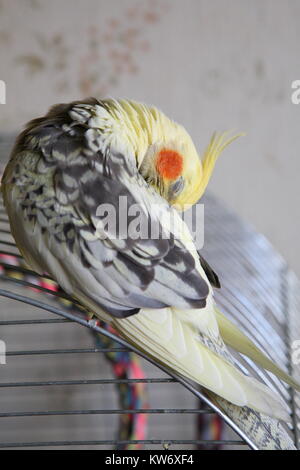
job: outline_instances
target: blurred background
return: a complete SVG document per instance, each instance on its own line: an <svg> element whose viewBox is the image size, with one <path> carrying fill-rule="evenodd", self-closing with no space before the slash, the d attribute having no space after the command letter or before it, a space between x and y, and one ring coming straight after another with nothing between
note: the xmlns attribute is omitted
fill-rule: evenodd
<svg viewBox="0 0 300 470"><path fill-rule="evenodd" d="M291 102L291 83L300 78L299 29L300 5L299 0L186 0L60 0L0 0L0 78L6 82L7 105L0 105L0 134L17 133L26 121L45 112L51 104L91 96L127 97L153 104L184 125L193 137L200 155L214 130L234 129L244 131L248 134L228 148L219 161L209 188L227 204L268 237L296 271L300 273L299 229L300 107Z"/></svg>
<svg viewBox="0 0 300 470"><path fill-rule="evenodd" d="M0 104L0 172L8 158L12 140L27 121L45 113L52 104L93 96L101 98L109 96L130 98L154 105L185 126L190 133L201 155L213 132L227 130L245 131L247 135L232 144L219 159L209 188L223 203L269 239L296 273L300 274L299 232L300 228L299 189L300 155L300 105L292 103L292 81L300 80L299 29L300 1L293 0L78 0L0 0L0 79L6 83L6 104ZM18 387L13 390L3 382L44 380L107 377L111 372L107 362L84 350L84 358L77 356L76 348L93 348L94 342L87 329L68 325L39 326L37 331L29 324L15 327L11 321L39 318L46 313L1 298L1 307L2 337L6 340L10 351L9 366L1 368L1 416L5 418L5 412L48 409L111 408L116 406L117 396L102 385L94 388L71 392L69 386L44 390ZM220 254L208 243L204 245L225 282L236 293L248 293L246 316L251 317L255 309L269 319L272 312L287 313L273 293L281 297L281 261L272 259L268 269L267 259L250 245L248 256L252 253L252 271L242 264L243 251L237 263L231 263L229 247L240 237L233 224L232 232L218 231ZM75 416L69 421L63 417L54 423L15 418L0 429L0 441L76 439L114 436L116 421L107 417L83 419ZM175 384L168 384L149 393L151 407L195 406L195 399ZM175 421L166 421L166 417L152 416L149 435L194 438L194 415L184 415L179 429ZM37 355L37 350L58 350L73 347L73 354L66 354L58 361L55 355L43 352L44 362ZM283 335L270 335L270 349L281 353ZM155 368L143 365L149 377L161 374ZM263 280L261 292L254 285L259 272ZM278 319L278 325L285 327L285 315ZM259 239L260 250L264 247L263 239ZM235 301L224 309L233 309ZM212 219L217 211L206 215ZM263 303L273 299L269 307ZM224 211L224 220L231 217ZM216 222L210 220L211 230Z"/></svg>

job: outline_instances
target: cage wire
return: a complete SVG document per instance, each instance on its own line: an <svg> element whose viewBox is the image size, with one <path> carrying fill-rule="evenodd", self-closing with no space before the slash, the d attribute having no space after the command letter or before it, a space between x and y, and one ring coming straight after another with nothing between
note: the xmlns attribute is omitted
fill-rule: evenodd
<svg viewBox="0 0 300 470"><path fill-rule="evenodd" d="M84 310L58 287L51 278L38 276L26 267L10 233L7 216L2 205L0 211L0 338L6 345L6 365L0 363L0 448L53 448L178 449L233 449L256 449L255 444L193 383L177 375L137 350L114 333L107 325L89 318ZM300 305L300 282L266 239L228 210L211 195L206 195L202 201L205 207L205 241L202 253L219 275L222 289L215 292L217 304L254 342L286 371L299 379L299 366L293 358L293 346L300 337L299 309ZM280 394L289 407L292 423L284 426L299 449L300 399L291 388L247 358L236 355L244 371L265 382Z"/></svg>

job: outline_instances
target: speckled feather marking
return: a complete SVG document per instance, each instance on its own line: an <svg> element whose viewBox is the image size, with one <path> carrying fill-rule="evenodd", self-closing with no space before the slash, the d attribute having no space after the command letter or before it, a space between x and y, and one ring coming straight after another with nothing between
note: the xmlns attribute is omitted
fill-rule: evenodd
<svg viewBox="0 0 300 470"><path fill-rule="evenodd" d="M70 255L74 262L60 266L63 270L59 282L68 277L68 283L62 284L68 291L73 284L76 295L79 273L76 273L76 258L92 277L88 291L83 284L79 286L85 295L113 315L124 316L136 313L141 307L158 308L173 305L183 308L204 307L209 288L195 268L194 259L181 243L170 234L170 239L143 239L102 237L101 219L96 212L100 204L113 204L118 215L118 199L126 196L128 205L139 204L143 208L145 223L151 224L156 233L163 234L163 228L158 217L150 211L152 204L159 204L166 212L172 210L168 205L145 181L138 172L134 155L124 155L107 144L107 135L103 129L97 127L97 113L102 112L100 103L96 101L55 106L45 118L34 120L20 137L13 152L13 158L16 163L10 178L4 177L5 184L13 183L17 189L17 202L23 213L29 237L35 228L41 232L38 264L52 272L45 252L46 246L53 246L57 257Z"/></svg>
<svg viewBox="0 0 300 470"><path fill-rule="evenodd" d="M228 415L256 446L258 450L297 450L292 440L279 421L264 415L248 407L239 407L216 395L209 393L213 401L217 403L224 412Z"/></svg>

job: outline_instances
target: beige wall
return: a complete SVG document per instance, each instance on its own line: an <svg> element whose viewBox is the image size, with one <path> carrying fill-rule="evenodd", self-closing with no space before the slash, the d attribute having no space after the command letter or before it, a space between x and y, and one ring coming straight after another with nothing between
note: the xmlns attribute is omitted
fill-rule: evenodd
<svg viewBox="0 0 300 470"><path fill-rule="evenodd" d="M91 95L107 95L128 97L154 104L185 125L192 135L200 153L214 130L237 129L246 131L247 135L229 148L219 162L210 187L225 202L267 236L284 255L296 271L300 273L299 229L300 107L291 103L291 82L300 78L300 26L300 1L293 0L102 0L0 0L0 79L5 80L7 87L7 105L0 104L0 132L15 132L28 119L44 112L50 104Z"/></svg>

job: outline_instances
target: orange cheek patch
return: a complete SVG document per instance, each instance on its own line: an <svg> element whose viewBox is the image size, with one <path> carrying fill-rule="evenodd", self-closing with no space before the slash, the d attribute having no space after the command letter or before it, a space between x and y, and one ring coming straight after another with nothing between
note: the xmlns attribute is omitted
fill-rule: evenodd
<svg viewBox="0 0 300 470"><path fill-rule="evenodd" d="M178 178L182 174L183 166L183 157L177 152L173 150L166 149L162 149L158 154L156 161L156 169L159 174L165 179L174 180Z"/></svg>

